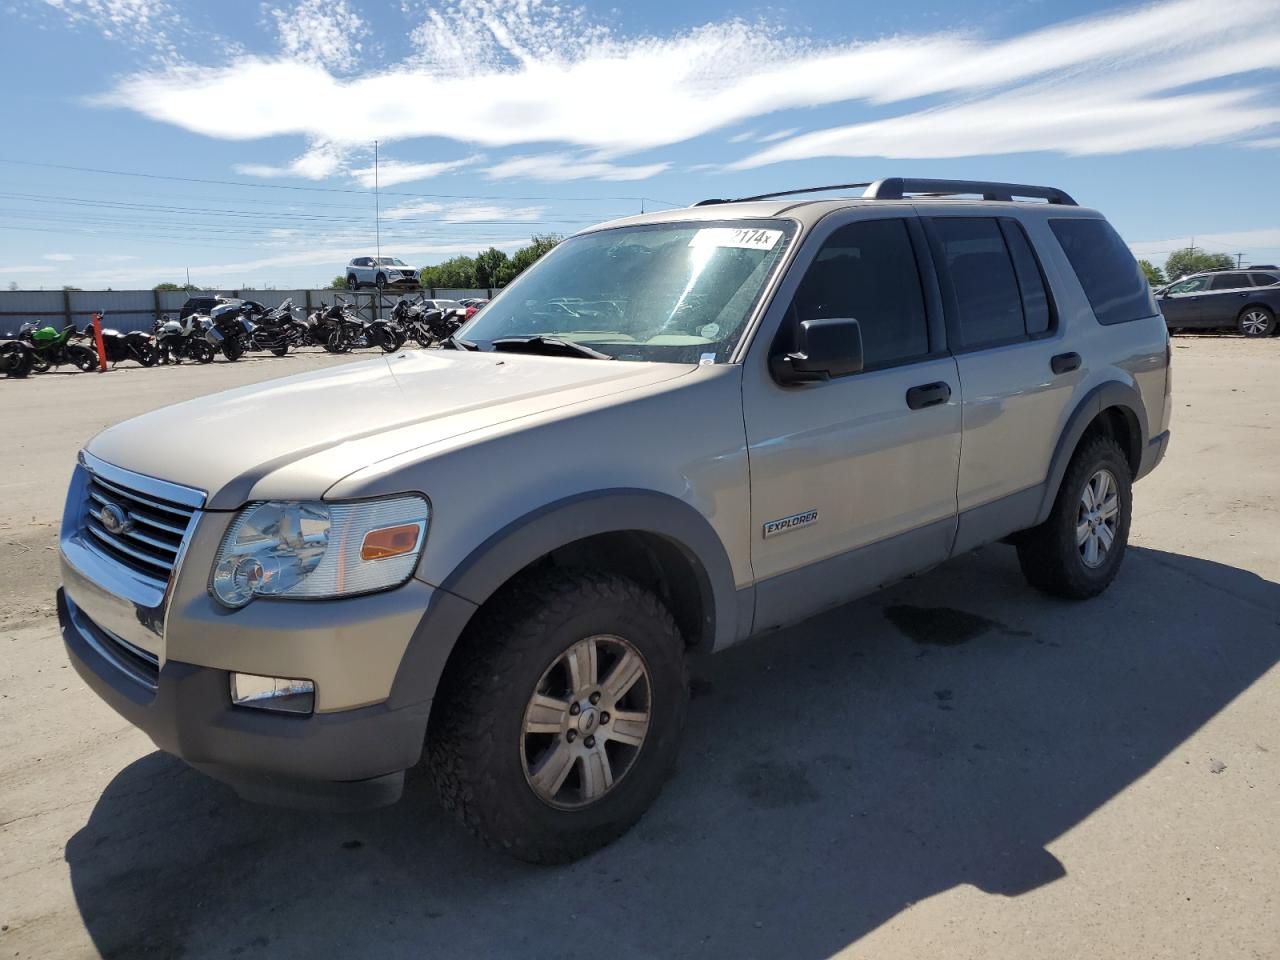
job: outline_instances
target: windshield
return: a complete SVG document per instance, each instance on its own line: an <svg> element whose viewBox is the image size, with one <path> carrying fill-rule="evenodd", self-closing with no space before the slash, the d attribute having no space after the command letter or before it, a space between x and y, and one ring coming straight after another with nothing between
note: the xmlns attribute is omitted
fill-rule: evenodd
<svg viewBox="0 0 1280 960"><path fill-rule="evenodd" d="M795 232L789 221L740 221L676 223L620 228L581 235L564 241L518 278L457 334L487 350L496 338L546 336L584 345L618 359L691 363L726 360L738 341L751 312Z"/></svg>
<svg viewBox="0 0 1280 960"><path fill-rule="evenodd" d="M382 258L377 258L377 263L381 265L398 266L406 266L405 263L397 258L392 258L384 257Z"/></svg>

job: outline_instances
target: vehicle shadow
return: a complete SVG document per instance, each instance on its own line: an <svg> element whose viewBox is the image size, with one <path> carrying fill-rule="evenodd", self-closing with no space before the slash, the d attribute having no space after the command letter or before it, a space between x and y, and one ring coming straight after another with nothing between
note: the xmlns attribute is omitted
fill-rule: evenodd
<svg viewBox="0 0 1280 960"><path fill-rule="evenodd" d="M536 868L484 851L435 805L425 774L416 770L399 805L361 815L319 815L252 806L166 755L151 754L118 773L65 851L77 904L95 945L106 956L400 956L827 957L918 901L962 883L1011 897L1061 879L1072 869L1044 849L1156 765L1280 659L1280 587L1246 571L1191 557L1133 548L1118 583L1103 597L1080 605L1050 601L1025 587L1009 547L989 547L885 592L695 665L694 697L680 771L645 819L620 842L570 867ZM1185 758L1212 777L1208 757Z"/></svg>

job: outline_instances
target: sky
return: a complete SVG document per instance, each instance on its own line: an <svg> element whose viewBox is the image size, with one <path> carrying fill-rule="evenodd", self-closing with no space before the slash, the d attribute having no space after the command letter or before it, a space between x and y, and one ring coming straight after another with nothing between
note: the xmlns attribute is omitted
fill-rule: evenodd
<svg viewBox="0 0 1280 960"><path fill-rule="evenodd" d="M535 233L565 234L616 216L786 188L904 176L1002 180L1059 186L1107 215L1138 255L1158 263L1187 244L1242 256L1244 263L1280 263L1280 0L1166 0L1145 4L1031 0L861 2L857 0L654 0L622 6L529 0L267 0L0 0L0 130L0 288L146 288L163 281L232 288L325 286L352 257L380 251L420 266L492 246L512 251Z"/></svg>

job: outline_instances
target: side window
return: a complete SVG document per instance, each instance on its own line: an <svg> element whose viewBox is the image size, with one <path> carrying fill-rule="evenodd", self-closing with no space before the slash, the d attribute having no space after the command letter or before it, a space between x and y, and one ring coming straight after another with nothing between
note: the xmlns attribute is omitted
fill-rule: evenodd
<svg viewBox="0 0 1280 960"><path fill-rule="evenodd" d="M1253 281L1256 286L1268 286L1280 283L1280 276L1269 274L1256 273L1252 275Z"/></svg>
<svg viewBox="0 0 1280 960"><path fill-rule="evenodd" d="M1247 276L1242 273L1223 273L1215 275L1212 279L1210 286L1210 290L1220 290L1237 289L1250 286Z"/></svg>
<svg viewBox="0 0 1280 960"><path fill-rule="evenodd" d="M1169 294L1184 294L1198 292L1207 288L1209 277L1197 277L1177 282L1169 286L1166 291Z"/></svg>
<svg viewBox="0 0 1280 960"><path fill-rule="evenodd" d="M953 289L959 316L961 347L968 349L1016 340L1025 336L1027 331L1018 279L999 222L991 218L947 218L933 219L946 272Z"/></svg>
<svg viewBox="0 0 1280 960"><path fill-rule="evenodd" d="M1053 325L1054 311L1047 289L1041 267L1025 231L1017 221L1010 219L1001 219L1001 227L1012 258L1021 294L1027 335L1034 336L1048 332Z"/></svg>
<svg viewBox="0 0 1280 960"><path fill-rule="evenodd" d="M924 300L915 256L906 223L898 219L860 221L838 229L825 242L803 278L792 303L793 323L822 318L854 318L860 323L866 367L886 366L929 354L928 330Z"/></svg>
<svg viewBox="0 0 1280 960"><path fill-rule="evenodd" d="M1076 275L1099 323L1109 325L1153 316L1159 313L1150 289L1129 248L1105 219L1051 219L1049 223Z"/></svg>

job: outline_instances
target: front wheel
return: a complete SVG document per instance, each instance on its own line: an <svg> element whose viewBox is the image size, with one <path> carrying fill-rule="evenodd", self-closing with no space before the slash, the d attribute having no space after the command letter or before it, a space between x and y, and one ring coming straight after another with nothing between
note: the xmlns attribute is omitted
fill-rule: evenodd
<svg viewBox="0 0 1280 960"><path fill-rule="evenodd" d="M1251 306L1242 311L1238 319L1238 328L1241 334L1248 338L1258 338L1271 336L1276 332L1277 322L1275 315L1265 307L1259 306Z"/></svg>
<svg viewBox="0 0 1280 960"><path fill-rule="evenodd" d="M446 672L431 718L426 752L441 799L473 833L491 847L536 864L575 860L611 842L631 827L655 799L673 769L684 721L688 689L683 640L670 612L656 596L633 581L613 575L562 569L509 584L484 606Z"/></svg>
<svg viewBox="0 0 1280 960"><path fill-rule="evenodd" d="M238 338L232 337L227 337L222 344L222 352L224 356L228 361L233 362L237 361L245 353L244 348Z"/></svg>
<svg viewBox="0 0 1280 960"><path fill-rule="evenodd" d="M202 364L207 364L213 362L215 355L215 351L213 345L203 340L197 340L191 345L190 352L190 356L198 362Z"/></svg>
<svg viewBox="0 0 1280 960"><path fill-rule="evenodd" d="M137 361L144 367L152 367L161 361L161 354L159 349L155 346L151 344L145 344L138 349Z"/></svg>
<svg viewBox="0 0 1280 960"><path fill-rule="evenodd" d="M1086 599L1102 593L1117 575L1126 548L1132 512L1131 472L1127 460L1115 440L1099 433L1086 440L1072 458L1047 521L1020 534L1015 540L1021 569L1030 584L1049 594L1069 599Z"/></svg>
<svg viewBox="0 0 1280 960"><path fill-rule="evenodd" d="M286 342L274 345L269 348L272 355L278 357L282 357L288 354L289 350L289 344Z"/></svg>
<svg viewBox="0 0 1280 960"><path fill-rule="evenodd" d="M34 354L18 345L7 345L0 353L0 365L8 378L25 378L32 371Z"/></svg>

